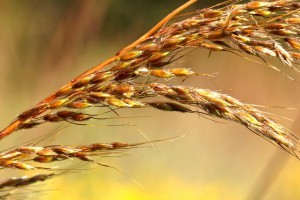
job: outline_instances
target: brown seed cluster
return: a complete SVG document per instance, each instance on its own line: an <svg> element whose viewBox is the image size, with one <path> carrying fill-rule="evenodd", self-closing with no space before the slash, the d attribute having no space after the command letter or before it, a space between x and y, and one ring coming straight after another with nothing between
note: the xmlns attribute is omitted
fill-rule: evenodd
<svg viewBox="0 0 300 200"><path fill-rule="evenodd" d="M37 182L41 182L53 177L53 176L57 174L52 173L50 174L40 174L29 177L28 176L18 177L14 177L2 180L0 180L0 189L5 188L6 188L13 187L11 188L22 187L27 186L33 184Z"/></svg>
<svg viewBox="0 0 300 200"><path fill-rule="evenodd" d="M193 105L201 109L209 115L233 121L243 125L258 135L286 150L298 158L299 148L298 150L299 138L279 124L274 121L252 106L242 102L228 95L217 92L214 91L196 88L180 86L171 86L163 84L153 83L148 86L157 94L169 98L185 105ZM190 110L186 110L186 112L190 112ZM182 108L180 112L184 111Z"/></svg>
<svg viewBox="0 0 300 200"><path fill-rule="evenodd" d="M0 154L0 166L3 168L12 168L25 170L46 169L51 169L46 167L36 166L35 167L34 163L48 163L58 161L66 160L74 158L84 161L90 161L95 162L91 157L100 156L106 156L120 153L125 150L134 148L139 146L158 141L150 141L146 142L130 144L117 142L111 143L96 143L88 145L83 145L72 147L73 146L54 145L42 147L34 146L28 146L20 147L16 149L10 151L4 152Z"/></svg>
<svg viewBox="0 0 300 200"><path fill-rule="evenodd" d="M266 62L264 57L272 57L280 59L284 64L297 70L294 64L299 64L300 56L300 46L299 35L300 21L299 2L292 0L276 0L272 1L263 0L259 1L253 1L243 4L230 4L226 6L217 6L196 11L190 16L183 20L167 24L133 46L124 49L115 56L99 65L105 70L92 69L75 79L41 102L36 106L22 113L6 128L0 132L0 139L17 130L25 128L31 128L45 122L74 121L83 121L94 118L87 114L70 111L63 116L57 111L63 108L74 109L82 109L94 106L128 108L146 106L136 97L141 95L137 93L132 85L140 81L139 77L152 81L151 77L158 78L165 82L171 78L186 77L197 74L189 68L174 68L175 61L184 57L180 52L188 48L205 48L211 51L226 51L238 54L244 53L261 58L263 62ZM266 63L270 67L279 71L276 67Z"/></svg>
<svg viewBox="0 0 300 200"><path fill-rule="evenodd" d="M213 52L223 52L232 53L243 57L248 56L256 57L273 69L280 71L277 67L268 62L266 58L277 58L285 65L297 71L297 67L300 63L300 3L296 0L255 0L242 4L232 3L232 1L196 11L182 18L174 18L172 23L166 23L139 40L118 52L115 56L82 74L31 108L20 114L13 122L0 132L1 139L18 130L36 127L44 123L54 123L65 122L79 125L83 125L89 120L103 120L108 118L88 113L87 108L107 109L116 113L115 109L152 107L167 112L174 111L174 112L203 114L232 121L243 125L253 132L297 157L299 153L298 137L251 105L240 101L228 95L210 90L186 86L183 81L178 85L167 84L170 79L185 79L191 76L201 75L201 69L192 70L188 66L180 68L176 65L178 60L183 60L188 49L203 48ZM0 153L0 167L26 170L51 169L40 165L52 162L73 159L98 163L92 157L97 156L105 156L119 153L131 148L137 147L151 142L131 144L115 142L110 144L96 143L88 145L72 146L55 145L42 147L32 146L26 146ZM39 174L31 177L11 178L0 181L0 189L23 187L38 182L46 180L57 174ZM13 197L11 192L0 195L0 199L9 199Z"/></svg>
<svg viewBox="0 0 300 200"><path fill-rule="evenodd" d="M13 177L1 180L0 181L0 199L7 200L16 199L25 199L33 195L31 194L38 193L38 191L31 191L30 195L28 193L28 187L32 186L33 184L49 180L49 179L65 173L66 172L60 172L58 173L47 173L49 174L42 173L31 176Z"/></svg>

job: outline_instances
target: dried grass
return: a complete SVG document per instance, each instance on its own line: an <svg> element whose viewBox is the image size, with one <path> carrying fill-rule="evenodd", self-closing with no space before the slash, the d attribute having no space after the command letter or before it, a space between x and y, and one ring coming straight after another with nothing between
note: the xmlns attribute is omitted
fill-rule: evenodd
<svg viewBox="0 0 300 200"><path fill-rule="evenodd" d="M195 1L190 1L169 15L150 31L135 42L121 50L113 57L82 74L46 98L30 109L22 113L10 124L0 132L0 138L3 139L16 131L36 127L49 122L55 123L66 122L76 125L84 125L89 119L103 120L107 119L87 112L86 108L100 107L107 108L116 113L115 109L153 107L167 112L172 111L212 116L232 121L241 124L253 132L290 153L298 158L299 150L299 138L281 125L265 115L260 111L249 104L240 101L226 94L210 90L187 86L183 81L178 85L167 84L172 79L185 79L191 76L208 75L195 72L188 68L179 68L175 66L177 60L184 59L187 49L204 48L212 51L222 51L244 57L252 56L260 59L262 64L280 72L280 69L266 61L267 57L277 58L286 66L298 71L297 66L300 60L300 41L299 37L300 27L300 3L293 0L262 0L240 4L236 1L228 1L210 8L200 9L186 16L181 20L172 18L177 14ZM80 160L96 162L91 156L102 156L144 144L126 144L120 143L104 144L98 143L90 145L72 146L55 145L42 147L32 146L27 146L4 152L0 156L0 167L5 168L13 168L30 170L37 169L51 169L46 167L34 166L30 163L45 163L76 158ZM3 180L0 184L0 189L7 187L16 187L41 181L40 177L49 177L53 175L44 175L40 174L29 178L20 178ZM295 80L282 72L281 73L293 80Z"/></svg>

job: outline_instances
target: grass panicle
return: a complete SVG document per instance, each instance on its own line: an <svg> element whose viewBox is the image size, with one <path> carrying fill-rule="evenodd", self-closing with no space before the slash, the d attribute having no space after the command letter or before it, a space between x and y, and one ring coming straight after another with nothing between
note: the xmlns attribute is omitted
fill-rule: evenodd
<svg viewBox="0 0 300 200"><path fill-rule="evenodd" d="M211 51L227 51L244 57L244 53L260 58L265 65L279 71L279 69L266 61L264 57L271 57L278 58L284 64L298 71L297 66L300 58L299 54L300 42L298 37L300 16L299 11L300 6L299 2L292 0L276 0L274 1L253 1L243 4L232 4L228 0L228 5L202 9L195 12L185 19L167 24L158 28L145 38L122 50L118 54L79 76L45 99L32 108L22 113L7 127L0 132L0 138L5 137L17 130L39 125L32 122L47 112L51 112L65 106L83 108L92 106L94 101L102 103L101 98L107 100L103 103L108 106L131 107L127 105L117 101L114 97L118 91L112 89L103 94L95 93L104 88L108 88L114 85L121 85L126 82L133 83L140 77L154 76L161 79L174 78L181 76L187 77L195 73L187 68L183 68L179 69L175 68L171 64L182 57L180 51L190 48L205 48ZM134 91L130 91L130 87L124 88L118 88L120 93L128 89L127 98L130 99L134 96ZM86 100L87 94L93 96ZM108 95L113 98L107 99Z"/></svg>
<svg viewBox="0 0 300 200"><path fill-rule="evenodd" d="M191 0L170 14L148 32L139 39L121 50L112 57L80 75L34 106L18 115L12 122L0 132L0 140L19 130L34 128L46 123L57 123L66 122L73 125L84 125L90 120L104 120L113 118L104 116L108 111L117 114L118 109L132 108L139 109L148 107L168 112L192 113L220 118L241 124L256 134L276 145L298 158L299 152L299 138L294 134L256 108L229 95L207 89L202 89L201 86L191 87L183 81L192 76L199 78L212 75L200 73L201 69L192 69L188 67L177 67L178 61L185 59L188 52L198 48L203 48L213 52L223 52L232 54L252 60L271 68L294 80L270 62L270 57L280 60L283 65L297 71L300 63L300 3L295 0L269 0L251 1L244 3L237 1L229 0L211 7L201 9L185 15L177 14L197 0ZM52 170L47 163L55 163L59 161L76 159L80 161L93 162L103 166L108 166L94 161L94 157L108 156L122 153L126 150L152 143L148 142L132 144L122 143L98 143L74 146L69 145L25 146L5 151L0 154L0 165L2 169L11 168L23 170ZM38 174L30 177L10 178L0 181L0 199L11 199L15 188L25 187L37 182L45 181L57 174ZM106 111L101 114L90 114L88 108L93 108ZM181 80L180 84L170 84L171 80ZM116 115L116 119L122 118Z"/></svg>
<svg viewBox="0 0 300 200"><path fill-rule="evenodd" d="M161 140L155 140L157 141L152 141L137 143L130 144L118 142L110 143L95 143L88 145L72 146L68 145L54 145L41 147L39 146L25 146L21 147L1 153L0 158L0 166L3 168L12 168L26 170L46 169L50 170L54 168L50 168L42 166L36 166L31 163L39 163L46 164L51 162L67 160L72 160L74 157L82 161L89 161L94 162L98 164L103 165L95 161L92 157L96 157L117 155L123 154L126 150L143 146L143 145L160 141Z"/></svg>

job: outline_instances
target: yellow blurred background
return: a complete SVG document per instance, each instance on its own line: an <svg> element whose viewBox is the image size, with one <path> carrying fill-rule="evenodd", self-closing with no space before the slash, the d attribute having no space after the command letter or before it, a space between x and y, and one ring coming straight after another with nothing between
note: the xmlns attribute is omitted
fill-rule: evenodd
<svg viewBox="0 0 300 200"><path fill-rule="evenodd" d="M300 164L298 160L259 137L241 125L218 119L210 120L194 114L169 113L151 109L127 110L120 111L122 116L140 116L125 121L136 126L106 126L115 121L93 121L99 126L83 126L69 127L56 137L49 138L42 144L86 144L94 142L125 142L132 143L146 140L139 130L152 139L164 139L184 135L184 137L171 142L166 141L155 144L155 148L149 147L130 150L120 157L102 158L97 161L114 166L122 172L93 164L85 165L74 173L66 174L31 187L25 192L32 193L31 199L49 200L58 199L72 200L127 199L153 199L188 200L205 199L214 200L255 199L300 199ZM125 0L0 0L0 117L0 127L5 127L16 115L30 107L84 71L112 56L126 45L135 40L166 15L186 1L180 0L149 0L145 1ZM272 107L279 106L298 108L300 98L299 85L300 77L298 73L290 69L275 60L269 60L284 72L298 80L293 82L278 72L226 52L209 54L207 50L197 50L185 56L185 60L178 64L202 73L218 73L214 79L199 76L190 80L186 80L184 84L221 91L246 102L270 107L262 110L292 119L293 121L279 119L278 121L299 135L300 129L299 111ZM57 128L57 125L42 126L31 130L20 131L1 141L1 149L16 145ZM1 177L7 177L38 173L38 171L22 173L18 170L1 170ZM190 10L202 9L219 1L199 1ZM73 166L70 161L61 166ZM116 123L124 124L124 120Z"/></svg>

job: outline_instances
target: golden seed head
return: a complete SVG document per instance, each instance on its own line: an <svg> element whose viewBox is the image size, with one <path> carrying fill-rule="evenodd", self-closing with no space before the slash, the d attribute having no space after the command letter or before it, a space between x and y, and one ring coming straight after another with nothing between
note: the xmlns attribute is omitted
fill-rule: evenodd
<svg viewBox="0 0 300 200"><path fill-rule="evenodd" d="M36 153L38 154L36 155L45 156L57 156L58 154L51 149L49 148L44 148Z"/></svg>
<svg viewBox="0 0 300 200"><path fill-rule="evenodd" d="M145 43L147 44L142 44L137 46L137 50L138 49L146 51L158 51L162 48L161 47L159 44L155 43Z"/></svg>
<svg viewBox="0 0 300 200"><path fill-rule="evenodd" d="M132 61L129 61L125 62L121 62L117 64L110 69L113 71L117 71L125 68L131 65L132 63Z"/></svg>
<svg viewBox="0 0 300 200"><path fill-rule="evenodd" d="M270 2L255 1L251 1L253 2L246 3L245 8L251 10L257 9L265 7L270 7L268 6L274 5Z"/></svg>
<svg viewBox="0 0 300 200"><path fill-rule="evenodd" d="M179 35L176 35L172 37L167 39L163 40L163 43L164 47L169 46L179 45L181 43L185 40L186 40L186 37L183 37Z"/></svg>
<svg viewBox="0 0 300 200"><path fill-rule="evenodd" d="M51 109L55 109L59 107L61 107L69 101L69 99L67 98L63 99L60 99L53 102L49 104L49 108Z"/></svg>
<svg viewBox="0 0 300 200"><path fill-rule="evenodd" d="M107 103L113 106L120 107L129 107L129 105L123 101L119 99L115 98L109 98L108 100L107 98Z"/></svg>
<svg viewBox="0 0 300 200"><path fill-rule="evenodd" d="M170 72L174 74L172 75L179 76L189 76L195 74L195 72L190 69L186 68L173 68L169 70L171 71Z"/></svg>
<svg viewBox="0 0 300 200"><path fill-rule="evenodd" d="M175 76L169 71L161 69L157 69L155 70L151 70L150 73L153 77L154 76L161 78L171 78Z"/></svg>
<svg viewBox="0 0 300 200"><path fill-rule="evenodd" d="M92 106L92 104L86 102L80 101L75 101L73 102L69 103L65 106L67 107L70 108L78 109L79 108L87 108Z"/></svg>
<svg viewBox="0 0 300 200"><path fill-rule="evenodd" d="M126 99L122 100L127 104L128 104L128 107L144 107L145 105L145 104L139 101L134 100L130 99Z"/></svg>
<svg viewBox="0 0 300 200"><path fill-rule="evenodd" d="M126 61L131 60L137 58L144 53L143 52L142 50L137 50L135 51L126 52L122 54L121 54L119 58L120 58L121 61Z"/></svg>
<svg viewBox="0 0 300 200"><path fill-rule="evenodd" d="M300 23L300 17L295 18L293 17L289 18L287 18L286 17L285 22L289 24L294 24L299 25Z"/></svg>
<svg viewBox="0 0 300 200"><path fill-rule="evenodd" d="M160 60L164 58L170 54L170 52L168 51L164 52L156 52L153 54L148 58L149 62L152 62Z"/></svg>

